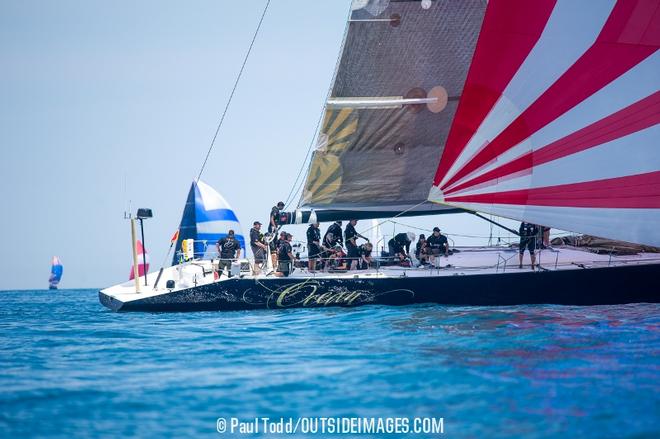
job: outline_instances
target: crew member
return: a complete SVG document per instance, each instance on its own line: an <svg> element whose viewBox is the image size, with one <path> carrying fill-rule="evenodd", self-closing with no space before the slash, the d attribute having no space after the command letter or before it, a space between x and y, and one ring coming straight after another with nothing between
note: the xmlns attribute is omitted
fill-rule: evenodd
<svg viewBox="0 0 660 439"><path fill-rule="evenodd" d="M409 255L410 246L413 240L415 240L415 234L411 232L405 233L400 233L396 235L388 241L388 247L390 255L399 259L399 262L403 262Z"/></svg>
<svg viewBox="0 0 660 439"><path fill-rule="evenodd" d="M326 265L325 271L327 271L331 268L335 270L346 270L345 260L346 254L343 249L340 245L336 245L335 247L328 250L328 259Z"/></svg>
<svg viewBox="0 0 660 439"><path fill-rule="evenodd" d="M216 246L219 256L218 270L221 275L226 267L227 268L228 276L231 277L231 265L232 261L239 258L241 250L240 242L236 239L234 230L229 230L227 236L217 241Z"/></svg>
<svg viewBox="0 0 660 439"><path fill-rule="evenodd" d="M359 262L358 269L368 269L371 264L372 260L372 256L371 255L373 247L370 242L366 242L358 247L358 253L360 258Z"/></svg>
<svg viewBox="0 0 660 439"><path fill-rule="evenodd" d="M352 270L358 267L358 261L360 257L358 251L357 238L362 238L368 241L368 239L356 231L355 227L358 221L355 219L350 220L345 229L344 234L347 252L347 256L350 261L350 269Z"/></svg>
<svg viewBox="0 0 660 439"><path fill-rule="evenodd" d="M447 237L441 234L439 227L434 227L432 235L427 239L427 243L429 250L431 262L435 265L436 259L440 254L445 254L443 255L447 257L449 254L449 247Z"/></svg>
<svg viewBox="0 0 660 439"><path fill-rule="evenodd" d="M420 234L419 239L416 245L415 257L420 261L420 265L425 265L428 261L428 256L429 250L427 242L424 234Z"/></svg>
<svg viewBox="0 0 660 439"><path fill-rule="evenodd" d="M343 246L342 225L342 221L335 221L327 230L324 236L324 246L331 248L338 244Z"/></svg>
<svg viewBox="0 0 660 439"><path fill-rule="evenodd" d="M542 234L541 250L542 249L550 248L550 227L542 226L540 226Z"/></svg>
<svg viewBox="0 0 660 439"><path fill-rule="evenodd" d="M320 235L319 222L310 224L307 230L308 263L308 267L309 271L316 271L317 260L320 256L321 252L320 238L321 239Z"/></svg>
<svg viewBox="0 0 660 439"><path fill-rule="evenodd" d="M520 239L519 248L519 268L523 268L523 260L525 249L526 247L530 254L532 271L535 269L535 261L536 259L535 252L537 244L537 239L540 228L535 224L522 222L519 228Z"/></svg>
<svg viewBox="0 0 660 439"><path fill-rule="evenodd" d="M281 240L278 252L278 268L275 274L277 277L287 276L291 273L292 269L292 264L295 258L292 252L292 248L291 243L292 239L292 235L288 233L285 234L285 239Z"/></svg>
<svg viewBox="0 0 660 439"><path fill-rule="evenodd" d="M272 207L269 220L268 232L273 233L281 224L280 212L284 207L284 202L280 201L276 205Z"/></svg>
<svg viewBox="0 0 660 439"><path fill-rule="evenodd" d="M280 244L282 240L286 238L287 232L281 230L278 236L276 233L267 233L267 238L270 255L273 267L277 269L278 259L278 253Z"/></svg>
<svg viewBox="0 0 660 439"><path fill-rule="evenodd" d="M252 230L250 228L250 243L251 249L253 253L255 261L255 269L254 271L256 275L262 267L266 257L268 249L268 247L264 241L260 229L262 224L258 221L254 221Z"/></svg>

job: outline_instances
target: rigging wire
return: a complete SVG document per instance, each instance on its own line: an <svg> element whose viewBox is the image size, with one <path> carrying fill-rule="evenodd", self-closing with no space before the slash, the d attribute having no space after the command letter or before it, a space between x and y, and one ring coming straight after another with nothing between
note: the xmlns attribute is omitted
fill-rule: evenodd
<svg viewBox="0 0 660 439"><path fill-rule="evenodd" d="M464 238L487 239L492 238L492 235L475 235L463 234L451 233L444 230L444 235ZM422 231L427 232L431 232L431 230L426 228L414 226L413 225L391 220L393 219L387 219L380 224L388 222L408 228L414 230ZM509 235L506 237L502 237L498 236L498 241L504 241L508 243L518 241L518 236ZM575 234L571 232L557 232L552 235L558 237L562 237L571 236ZM372 227L363 232L364 233L374 227Z"/></svg>
<svg viewBox="0 0 660 439"><path fill-rule="evenodd" d="M267 0L263 11L256 29L255 31L248 49L245 55L242 65L234 83L233 87L213 137L207 153L196 180L198 183L200 179L215 143L220 129L222 125L241 77L259 31L262 24L271 0Z"/></svg>
<svg viewBox="0 0 660 439"><path fill-rule="evenodd" d="M307 162L318 134L319 127L323 118L325 106L325 102L327 102L327 95L324 101L323 107L317 122L312 139L310 143L305 157L301 164L301 165L295 180L287 197L285 200L285 209L289 204L290 202L294 200L296 195L300 191L300 186L296 189L299 180L305 168L305 165ZM302 186L302 179L301 184Z"/></svg>
<svg viewBox="0 0 660 439"><path fill-rule="evenodd" d="M301 179L302 174L305 169L306 164L319 133L319 128L323 119L327 102L331 94L333 85L337 75L341 58L345 44L350 23L350 17L352 12L352 8L350 5L349 8L341 44L337 54L334 71L321 110L313 136L304 159L301 164L298 174L285 201L285 209L291 201L293 201L301 190L304 183L304 178Z"/></svg>
<svg viewBox="0 0 660 439"><path fill-rule="evenodd" d="M381 226L387 222L391 222L394 226L397 224L393 219L397 218L402 215L420 206L426 202L427 201L423 201L419 203L404 210L400 212L396 215L388 219L381 221L376 225L372 225L372 226L366 229L362 230L362 233L366 233L372 230L373 229Z"/></svg>
<svg viewBox="0 0 660 439"><path fill-rule="evenodd" d="M425 232L432 233L431 229L420 227L412 226L412 225L399 222L390 220L386 220L383 222L390 222L394 224L402 226L409 229L416 230L421 232ZM443 233L447 236L451 236L467 238L471 238L486 239L490 236L482 235L473 235L459 234L451 233L446 231Z"/></svg>

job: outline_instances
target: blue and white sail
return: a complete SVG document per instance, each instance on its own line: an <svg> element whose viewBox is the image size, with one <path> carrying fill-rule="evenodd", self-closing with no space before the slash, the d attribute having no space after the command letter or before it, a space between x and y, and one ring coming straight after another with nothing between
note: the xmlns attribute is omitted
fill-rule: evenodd
<svg viewBox="0 0 660 439"><path fill-rule="evenodd" d="M229 230L234 230L236 239L240 242L243 256L245 253L245 239L238 218L229 204L216 190L202 181L193 181L189 192L179 228L179 234L172 263L173 265L179 263L179 256L182 241L188 239L195 239L195 258L201 258L208 254L214 254L216 241L227 235Z"/></svg>
<svg viewBox="0 0 660 439"><path fill-rule="evenodd" d="M58 257L54 255L52 259L51 269L51 273L49 279L49 289L57 289L59 283L61 279L63 272L63 267Z"/></svg>

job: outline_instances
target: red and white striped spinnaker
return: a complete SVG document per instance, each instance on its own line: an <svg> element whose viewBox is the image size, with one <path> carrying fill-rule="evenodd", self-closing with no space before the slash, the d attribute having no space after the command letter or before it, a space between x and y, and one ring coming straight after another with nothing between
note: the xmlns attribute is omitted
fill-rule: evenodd
<svg viewBox="0 0 660 439"><path fill-rule="evenodd" d="M596 1L552 0L495 0L489 2L457 111L429 195L431 201L572 231L645 244L660 245L660 53L660 2L656 0L600 0Z"/></svg>

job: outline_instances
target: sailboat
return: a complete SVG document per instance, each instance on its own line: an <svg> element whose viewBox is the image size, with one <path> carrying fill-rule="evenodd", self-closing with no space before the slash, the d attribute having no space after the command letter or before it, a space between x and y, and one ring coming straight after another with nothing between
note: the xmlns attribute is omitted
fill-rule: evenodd
<svg viewBox="0 0 660 439"><path fill-rule="evenodd" d="M462 0L353 0L339 61L297 209L285 216L293 223L461 213L492 215L569 231L660 247L660 157L658 153L660 109L660 8L656 2L633 0L582 2L546 0ZM100 291L100 303L116 311L162 311L217 310L436 303L451 305L567 304L586 305L660 301L660 258L651 252L632 255L594 254L570 246L538 253L541 269L516 268L517 249L469 248L445 258L432 268L379 267L343 273L310 272L298 267L287 278L242 271L239 276L214 278L212 260L196 260L166 269L167 285L138 293L130 282Z"/></svg>
<svg viewBox="0 0 660 439"><path fill-rule="evenodd" d="M63 267L58 257L57 256L53 256L51 264L51 273L49 277L49 289L53 290L57 289L63 273Z"/></svg>

